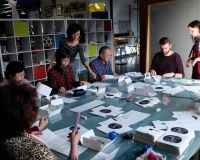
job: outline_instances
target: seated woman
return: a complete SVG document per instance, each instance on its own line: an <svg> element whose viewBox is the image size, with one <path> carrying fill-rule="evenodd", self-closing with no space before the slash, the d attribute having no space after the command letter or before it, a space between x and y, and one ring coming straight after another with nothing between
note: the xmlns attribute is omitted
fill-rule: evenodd
<svg viewBox="0 0 200 160"><path fill-rule="evenodd" d="M17 61L11 61L11 63L10 61L6 67L5 75L5 79L2 83L2 85L3 85L10 83L8 82L13 80L19 82L24 80L25 78L25 67L21 62Z"/></svg>
<svg viewBox="0 0 200 160"><path fill-rule="evenodd" d="M40 160L38 159L47 160L53 160L57 158L50 150L46 145L30 134L29 135L26 131L32 124L36 119L38 112L38 107L36 107L36 89L24 83L18 85L17 82L10 82L9 85L5 85L0 88L0 102L1 106L0 119L0 127L1 125L0 134L0 145L1 159L5 159L9 160L10 159L15 160L19 159L28 160L32 159L33 160ZM78 131L73 131L71 135L71 149L69 155L69 159L77 159L78 157L77 145L80 139L80 135Z"/></svg>
<svg viewBox="0 0 200 160"><path fill-rule="evenodd" d="M3 86L8 84L13 81L14 81L20 84L23 83L27 83L25 84L32 86L30 87L35 87L32 84L25 79L25 67L22 62L16 61L10 61L6 68L5 75L6 79L0 84L0 86ZM28 133L36 135L40 135L42 130L43 130L48 123L48 118L44 117L42 117L38 126L36 126L32 127L27 130Z"/></svg>
<svg viewBox="0 0 200 160"><path fill-rule="evenodd" d="M56 55L56 64L53 68L49 70L48 75L48 80L50 87L54 90L51 92L55 93L59 93L63 94L68 90L72 89L72 87L76 87L85 83L83 81L77 82L75 80L74 73L71 66L69 65L70 61L70 58L68 54L66 54L64 50L60 49L56 52L55 57Z"/></svg>

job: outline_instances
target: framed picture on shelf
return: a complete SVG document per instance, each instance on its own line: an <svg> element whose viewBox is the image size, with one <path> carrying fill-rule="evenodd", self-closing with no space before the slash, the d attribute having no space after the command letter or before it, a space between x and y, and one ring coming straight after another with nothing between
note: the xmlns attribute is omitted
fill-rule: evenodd
<svg viewBox="0 0 200 160"><path fill-rule="evenodd" d="M79 11L79 2L77 1L73 2L70 3L71 12L75 12Z"/></svg>
<svg viewBox="0 0 200 160"><path fill-rule="evenodd" d="M66 17L71 16L71 10L70 5L66 5L65 7L64 5L64 16Z"/></svg>
<svg viewBox="0 0 200 160"><path fill-rule="evenodd" d="M52 17L52 6L50 5L48 6L46 6L45 9L45 16L48 17Z"/></svg>
<svg viewBox="0 0 200 160"><path fill-rule="evenodd" d="M62 4L57 4L56 7L56 15L58 16L62 16Z"/></svg>
<svg viewBox="0 0 200 160"><path fill-rule="evenodd" d="M79 2L79 11L83 11L86 10L86 2Z"/></svg>

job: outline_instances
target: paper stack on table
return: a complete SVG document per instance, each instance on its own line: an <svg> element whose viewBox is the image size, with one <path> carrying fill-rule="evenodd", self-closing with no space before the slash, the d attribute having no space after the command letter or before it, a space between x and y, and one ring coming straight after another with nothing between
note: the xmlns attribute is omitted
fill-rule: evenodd
<svg viewBox="0 0 200 160"><path fill-rule="evenodd" d="M195 136L194 132L193 130L189 130L181 127L174 127L165 132L165 134L160 137L156 142L156 146L158 146L158 148L165 150L165 151L180 155L181 154L185 151L185 150L190 144L192 140Z"/></svg>
<svg viewBox="0 0 200 160"><path fill-rule="evenodd" d="M137 128L135 134L135 138L134 136L135 141L143 143L148 144L156 145L159 149L165 150L165 151L180 155L181 154L184 152L187 147L188 147L195 136L194 131L191 129L184 128L179 125L178 126L169 128L166 131L158 129L152 126L148 126L142 127Z"/></svg>
<svg viewBox="0 0 200 160"><path fill-rule="evenodd" d="M145 144L149 144L153 145L159 137L160 137L166 132L162 130L160 130L152 126L143 126L145 127L140 127L136 129L135 134L135 138L134 136L135 141L140 142Z"/></svg>

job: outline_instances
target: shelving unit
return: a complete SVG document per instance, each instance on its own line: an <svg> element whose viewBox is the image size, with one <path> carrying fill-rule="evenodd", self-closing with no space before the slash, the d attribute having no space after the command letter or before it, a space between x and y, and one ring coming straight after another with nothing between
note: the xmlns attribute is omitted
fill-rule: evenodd
<svg viewBox="0 0 200 160"><path fill-rule="evenodd" d="M59 41L66 36L66 31L68 26L72 23L76 23L80 24L83 28L85 32L85 38L86 40L84 44L81 44L85 55L88 59L88 63L98 56L98 52L101 46L108 45L111 49L113 45L112 34L111 20L95 19L34 19L12 20L5 20L1 19L0 22L2 28L0 31L0 71L4 77L4 72L7 65L10 61L16 60L24 62L26 69L26 79L35 84L40 81L44 81L47 80L47 68L59 45ZM79 55L76 58L76 59L72 65L76 69L75 73L77 78L82 73L86 74L87 73L84 67L81 63Z"/></svg>

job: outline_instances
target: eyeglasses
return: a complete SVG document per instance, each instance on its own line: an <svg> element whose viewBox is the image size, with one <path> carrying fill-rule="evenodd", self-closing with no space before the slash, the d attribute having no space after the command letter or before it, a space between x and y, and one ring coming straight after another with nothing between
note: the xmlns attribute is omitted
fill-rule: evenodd
<svg viewBox="0 0 200 160"><path fill-rule="evenodd" d="M19 72L21 73L16 73L16 75L21 77L25 77L25 72Z"/></svg>

